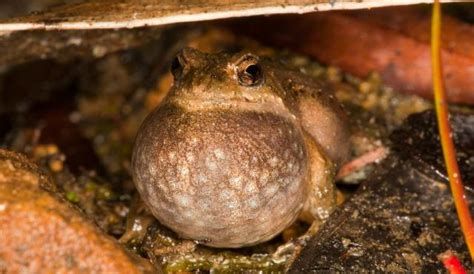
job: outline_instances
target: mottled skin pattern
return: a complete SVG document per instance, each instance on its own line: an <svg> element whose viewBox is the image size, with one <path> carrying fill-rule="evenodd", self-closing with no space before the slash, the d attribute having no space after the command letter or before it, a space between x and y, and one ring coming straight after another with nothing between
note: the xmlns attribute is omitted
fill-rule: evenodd
<svg viewBox="0 0 474 274"><path fill-rule="evenodd" d="M292 223L303 209L316 220L324 219L334 207L334 189L331 179L335 166L343 162L348 156L349 146L344 117L339 105L322 85L296 72L288 72L271 63L250 54L205 54L192 49L185 49L178 55L173 67L175 82L168 96L156 110L149 115L142 125L137 136L132 160L134 181L143 199L154 215L164 224L185 238L197 240L206 245L217 247L238 247L256 244L270 239Z"/></svg>

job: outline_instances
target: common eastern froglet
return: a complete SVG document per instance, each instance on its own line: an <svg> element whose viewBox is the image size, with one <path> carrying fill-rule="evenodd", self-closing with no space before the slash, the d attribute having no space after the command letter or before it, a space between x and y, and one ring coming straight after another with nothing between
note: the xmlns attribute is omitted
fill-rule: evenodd
<svg viewBox="0 0 474 274"><path fill-rule="evenodd" d="M332 177L336 168L349 158L349 134L344 113L328 86L298 72L286 69L280 64L248 53L228 54L207 54L186 47L177 56L172 65L174 83L167 97L144 121L137 136L132 159L132 168L134 181L144 201L158 220L185 238L197 240L207 245L217 247L238 247L256 244L270 239L287 227L301 214L312 217L320 221L326 218L335 206L334 187Z"/></svg>

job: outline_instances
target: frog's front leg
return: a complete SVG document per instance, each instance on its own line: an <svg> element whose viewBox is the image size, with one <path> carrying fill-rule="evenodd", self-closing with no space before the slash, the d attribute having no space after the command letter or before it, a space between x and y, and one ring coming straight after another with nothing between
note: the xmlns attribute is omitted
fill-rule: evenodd
<svg viewBox="0 0 474 274"><path fill-rule="evenodd" d="M309 134L304 135L309 161L309 170L307 179L308 193L308 197L306 201L302 212L299 218L312 224L311 230L317 230L321 224L325 221L336 207L336 188L334 183L335 171L335 166L331 160L323 153L321 148Z"/></svg>

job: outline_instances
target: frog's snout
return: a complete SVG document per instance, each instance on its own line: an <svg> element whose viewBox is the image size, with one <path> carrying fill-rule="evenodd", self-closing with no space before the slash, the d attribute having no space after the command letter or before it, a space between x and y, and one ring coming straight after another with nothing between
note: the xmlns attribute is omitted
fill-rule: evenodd
<svg viewBox="0 0 474 274"><path fill-rule="evenodd" d="M196 66L205 62L206 58L206 54L192 48L187 47L178 52L171 64L171 68L170 69L176 81L177 80L184 76L191 68Z"/></svg>

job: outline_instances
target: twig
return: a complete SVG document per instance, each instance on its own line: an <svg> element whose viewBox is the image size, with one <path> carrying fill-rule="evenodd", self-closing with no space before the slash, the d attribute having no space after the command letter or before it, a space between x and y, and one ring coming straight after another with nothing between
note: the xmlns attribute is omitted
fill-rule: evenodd
<svg viewBox="0 0 474 274"><path fill-rule="evenodd" d="M474 229L471 216L464 192L464 189L456 158L456 152L452 138L452 131L448 119L448 113L446 96L445 92L441 59L440 41L441 29L441 9L439 0L435 0L433 7L431 33L432 64L433 82L435 105L437 115L439 131L444 158L449 178L450 186L462 231L472 260L474 259Z"/></svg>

